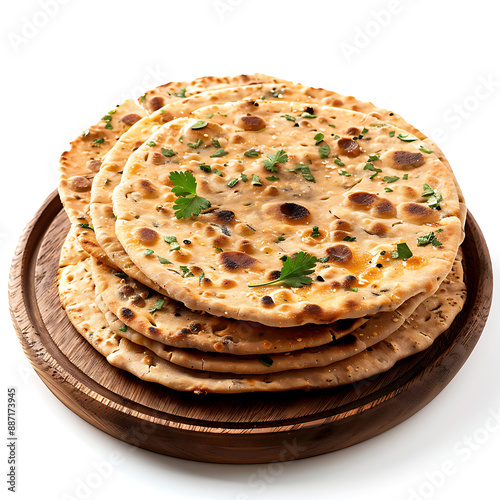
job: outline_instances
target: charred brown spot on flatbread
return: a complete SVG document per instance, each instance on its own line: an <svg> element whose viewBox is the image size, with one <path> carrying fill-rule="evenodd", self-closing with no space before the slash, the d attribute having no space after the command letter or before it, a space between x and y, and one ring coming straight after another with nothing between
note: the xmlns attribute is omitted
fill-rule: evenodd
<svg viewBox="0 0 500 500"><path fill-rule="evenodd" d="M342 244L338 244L331 247L326 250L327 254L330 258L330 261L340 262L341 263L345 263L351 261L353 256L351 250L347 246Z"/></svg>
<svg viewBox="0 0 500 500"><path fill-rule="evenodd" d="M369 234L373 234L380 237L385 237L387 234L389 230L389 226L388 225L381 222L374 222L369 228Z"/></svg>
<svg viewBox="0 0 500 500"><path fill-rule="evenodd" d="M248 114L240 117L237 121L237 125L241 127L243 130L250 131L256 131L264 129L266 127L266 123L261 117Z"/></svg>
<svg viewBox="0 0 500 500"><path fill-rule="evenodd" d="M138 239L143 243L148 244L146 243L151 243L155 242L158 238L158 233L154 230L150 228L146 228L144 227L138 229L137 234Z"/></svg>
<svg viewBox="0 0 500 500"><path fill-rule="evenodd" d="M68 184L71 190L75 192L85 192L90 190L92 185L92 181L82 176L77 176L69 179Z"/></svg>
<svg viewBox="0 0 500 500"><path fill-rule="evenodd" d="M151 111L155 111L161 108L165 105L165 101L163 97L159 96L154 96L156 97L151 98L149 102L149 107Z"/></svg>
<svg viewBox="0 0 500 500"><path fill-rule="evenodd" d="M126 298L129 296L130 296L135 293L135 291L133 287L129 285L122 285L118 290L118 292L121 298Z"/></svg>
<svg viewBox="0 0 500 500"><path fill-rule="evenodd" d="M399 168L403 170L409 170L413 168L420 167L425 161L422 153L418 152L398 151L393 152L393 159L395 168Z"/></svg>
<svg viewBox="0 0 500 500"><path fill-rule="evenodd" d="M393 204L393 203L386 199L380 199L375 206L375 210L378 216L383 217L395 217L396 215L396 208Z"/></svg>
<svg viewBox="0 0 500 500"><path fill-rule="evenodd" d="M157 165L165 164L166 162L166 158L163 154L156 152L155 152L151 155L149 155L149 160L152 164Z"/></svg>
<svg viewBox="0 0 500 500"><path fill-rule="evenodd" d="M279 279L281 276L281 271L277 270L273 270L268 274L268 278L270 281L273 280Z"/></svg>
<svg viewBox="0 0 500 500"><path fill-rule="evenodd" d="M307 304L303 307L302 311L305 316L316 317L314 318L319 318L323 312L323 310L320 305L314 304Z"/></svg>
<svg viewBox="0 0 500 500"><path fill-rule="evenodd" d="M134 313L133 311L127 308L122 308L120 311L122 318L129 319L133 318L135 314Z"/></svg>
<svg viewBox="0 0 500 500"><path fill-rule="evenodd" d="M234 270L242 268L249 268L253 266L258 260L242 252L233 251L231 252L224 252L219 255L219 259L222 265L228 270Z"/></svg>
<svg viewBox="0 0 500 500"><path fill-rule="evenodd" d="M122 122L130 126L134 124L142 118L140 115L133 113L123 116L121 119Z"/></svg>
<svg viewBox="0 0 500 500"><path fill-rule="evenodd" d="M304 206L293 203L284 203L280 205L280 213L288 219L295 220L302 219L308 217L310 214L309 210Z"/></svg>
<svg viewBox="0 0 500 500"><path fill-rule="evenodd" d="M158 190L152 182L147 179L140 179L133 184L134 190L139 192L144 196L150 198L158 196Z"/></svg>
<svg viewBox="0 0 500 500"><path fill-rule="evenodd" d="M215 210L213 213L217 221L222 224L222 223L226 224L230 222L234 219L234 212L233 212L229 210Z"/></svg>
<svg viewBox="0 0 500 500"><path fill-rule="evenodd" d="M354 127L350 127L347 131L347 135L358 136L360 134L360 130L358 128Z"/></svg>
<svg viewBox="0 0 500 500"><path fill-rule="evenodd" d="M352 139L348 138L340 138L337 143L341 153L346 155L350 157L355 157L359 155L361 151L358 142Z"/></svg>
<svg viewBox="0 0 500 500"><path fill-rule="evenodd" d="M355 192L351 194L350 194L348 198L350 202L356 205L365 206L372 204L377 198L377 195L373 194L374 193L362 192Z"/></svg>
<svg viewBox="0 0 500 500"><path fill-rule="evenodd" d="M152 335L158 335L160 334L160 330L158 328L151 326L149 327L148 328L148 332Z"/></svg>
<svg viewBox="0 0 500 500"><path fill-rule="evenodd" d="M96 160L95 159L87 161L86 166L88 169L94 172L98 172L100 170L101 164L102 163L100 160Z"/></svg>
<svg viewBox="0 0 500 500"><path fill-rule="evenodd" d="M417 203L409 203L403 206L403 210L406 215L420 217L428 216L433 214L433 209L426 205Z"/></svg>
<svg viewBox="0 0 500 500"><path fill-rule="evenodd" d="M271 306L275 304L273 298L270 296L263 296L261 299L262 306L263 305L267 307Z"/></svg>

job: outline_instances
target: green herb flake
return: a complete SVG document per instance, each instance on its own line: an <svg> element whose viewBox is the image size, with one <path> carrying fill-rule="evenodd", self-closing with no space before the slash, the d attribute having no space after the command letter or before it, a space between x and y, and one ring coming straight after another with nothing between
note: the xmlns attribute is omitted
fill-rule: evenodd
<svg viewBox="0 0 500 500"><path fill-rule="evenodd" d="M296 118L290 115L286 114L281 116L287 119L286 120L294 122L296 121Z"/></svg>
<svg viewBox="0 0 500 500"><path fill-rule="evenodd" d="M313 273L318 259L314 256L312 256L302 251L296 254L294 258L287 256L283 263L279 278L269 282L261 284L251 284L247 286L251 287L266 286L281 282L291 287L301 287L312 283L312 278L308 276Z"/></svg>
<svg viewBox="0 0 500 500"><path fill-rule="evenodd" d="M352 242L356 241L356 237L346 236L343 239L343 241Z"/></svg>
<svg viewBox="0 0 500 500"><path fill-rule="evenodd" d="M183 136L180 136L178 140L179 142L183 143Z"/></svg>
<svg viewBox="0 0 500 500"><path fill-rule="evenodd" d="M324 134L320 133L319 133L315 135L314 140L316 141L316 145L317 145L322 142L324 138Z"/></svg>
<svg viewBox="0 0 500 500"><path fill-rule="evenodd" d="M172 264L172 262L165 258L160 256L157 256L160 263L161 264L163 265L168 264Z"/></svg>
<svg viewBox="0 0 500 500"><path fill-rule="evenodd" d="M227 186L231 188L233 187L238 183L240 179L238 178L234 178L229 181L227 185L229 185Z"/></svg>
<svg viewBox="0 0 500 500"><path fill-rule="evenodd" d="M205 128L207 126L208 122L201 120L200 120L193 124L191 128L193 130L197 130Z"/></svg>
<svg viewBox="0 0 500 500"><path fill-rule="evenodd" d="M188 267L189 266L180 266L180 270L182 271L182 277L185 278L189 277L193 277L194 275Z"/></svg>
<svg viewBox="0 0 500 500"><path fill-rule="evenodd" d="M419 139L415 137L410 134L398 134L397 138L404 142L413 142L418 140Z"/></svg>
<svg viewBox="0 0 500 500"><path fill-rule="evenodd" d="M153 307L154 308L149 309L149 312L152 314L156 312L157 311L161 310L165 302L165 299L158 299Z"/></svg>
<svg viewBox="0 0 500 500"><path fill-rule="evenodd" d="M317 117L315 114L310 114L312 113L303 112L305 113L302 113L301 117L304 118L309 119L313 119Z"/></svg>
<svg viewBox="0 0 500 500"><path fill-rule="evenodd" d="M408 180L408 174L404 174L403 176L403 180Z"/></svg>
<svg viewBox="0 0 500 500"><path fill-rule="evenodd" d="M259 175L253 174L252 177L252 185L261 186L262 186L262 184L258 176Z"/></svg>
<svg viewBox="0 0 500 500"><path fill-rule="evenodd" d="M170 251L175 251L180 250L181 247L180 246L175 236L164 236L164 240L165 242L170 244Z"/></svg>
<svg viewBox="0 0 500 500"><path fill-rule="evenodd" d="M385 189L385 192L393 192L393 189L387 187L383 188Z"/></svg>
<svg viewBox="0 0 500 500"><path fill-rule="evenodd" d="M221 148L221 147L220 143L218 139L213 139L212 141L212 145L217 148Z"/></svg>
<svg viewBox="0 0 500 500"><path fill-rule="evenodd" d="M205 276L205 274L203 270L202 272L198 279L199 283L200 286L202 281L202 280Z"/></svg>
<svg viewBox="0 0 500 500"><path fill-rule="evenodd" d="M154 251L150 249L146 249L144 252L145 256L148 256L154 253Z"/></svg>
<svg viewBox="0 0 500 500"><path fill-rule="evenodd" d="M93 141L94 144L100 145L104 143L104 138L98 138Z"/></svg>
<svg viewBox="0 0 500 500"><path fill-rule="evenodd" d="M146 98L145 94L144 96L143 94L141 97L140 95L139 101L143 103L144 101L145 103Z"/></svg>
<svg viewBox="0 0 500 500"><path fill-rule="evenodd" d="M199 168L203 171L207 173L211 173L212 171L211 166L203 163L199 165Z"/></svg>
<svg viewBox="0 0 500 500"><path fill-rule="evenodd" d="M321 263L325 263L329 262L330 258L329 256L324 256L326 257L319 258L318 261L319 262Z"/></svg>
<svg viewBox="0 0 500 500"><path fill-rule="evenodd" d="M428 184L424 184L423 187L424 190L421 196L427 198L427 202L430 208L440 210L440 204L443 200L442 195L431 188Z"/></svg>
<svg viewBox="0 0 500 500"><path fill-rule="evenodd" d="M86 223L79 223L78 226L84 228L84 229L88 229L92 231L94 231L94 228L88 224Z"/></svg>
<svg viewBox="0 0 500 500"><path fill-rule="evenodd" d="M314 226L312 231L310 235L312 237L317 237L321 236L321 234L318 226Z"/></svg>
<svg viewBox="0 0 500 500"><path fill-rule="evenodd" d="M272 359L268 356L264 354L263 354L259 356L259 360L264 366L269 367L273 364L273 359Z"/></svg>
<svg viewBox="0 0 500 500"><path fill-rule="evenodd" d="M378 123L376 124L372 124L371 127L375 127L380 128L385 127L388 125L384 123Z"/></svg>
<svg viewBox="0 0 500 500"><path fill-rule="evenodd" d="M394 137L395 135L395 131L390 131L389 133L389 137Z"/></svg>
<svg viewBox="0 0 500 500"><path fill-rule="evenodd" d="M384 181L388 183L392 183L395 182L400 179L399 177L395 176L384 176Z"/></svg>
<svg viewBox="0 0 500 500"><path fill-rule="evenodd" d="M309 166L304 164L299 164L295 167L294 171L300 171L305 180L315 183L316 182L314 177L311 172Z"/></svg>
<svg viewBox="0 0 500 500"><path fill-rule="evenodd" d="M370 155L368 158L368 162L372 162L380 160L380 157L377 155Z"/></svg>
<svg viewBox="0 0 500 500"><path fill-rule="evenodd" d="M215 174L221 177L223 177L223 176L222 172L219 169L215 168L214 167L213 171Z"/></svg>
<svg viewBox="0 0 500 500"><path fill-rule="evenodd" d="M197 142L193 144L194 143L188 143L187 146L193 149L199 148L203 143L202 139L198 139L198 141Z"/></svg>
<svg viewBox="0 0 500 500"><path fill-rule="evenodd" d="M250 150L244 152L244 156L246 157L253 158L259 157L261 154L260 152L254 149L250 149Z"/></svg>
<svg viewBox="0 0 500 500"><path fill-rule="evenodd" d="M399 259L406 260L412 257L413 255L407 244L403 242L404 243L398 243L397 245L397 249L392 252L392 258L395 259Z"/></svg>
<svg viewBox="0 0 500 500"><path fill-rule="evenodd" d="M225 148L219 148L214 154L210 155L211 158L220 157L222 157L229 154L228 152L223 149Z"/></svg>
<svg viewBox="0 0 500 500"><path fill-rule="evenodd" d="M113 271L113 274L120 279L124 279L123 280L128 278L128 275L126 273L118 271Z"/></svg>
<svg viewBox="0 0 500 500"><path fill-rule="evenodd" d="M123 332L127 332L127 327L128 326L124 325L123 326L119 328L119 331Z"/></svg>
<svg viewBox="0 0 500 500"><path fill-rule="evenodd" d="M345 165L339 157L336 157L334 161L335 164L341 167L344 167Z"/></svg>
<svg viewBox="0 0 500 500"><path fill-rule="evenodd" d="M176 97L185 98L186 96L186 88L182 88L180 91L174 94Z"/></svg>
<svg viewBox="0 0 500 500"><path fill-rule="evenodd" d="M344 176L349 177L353 175L353 174L344 170L340 170L342 171L338 171L338 174Z"/></svg>
<svg viewBox="0 0 500 500"><path fill-rule="evenodd" d="M157 144L153 141L150 141L147 145L150 147L155 147L156 145Z"/></svg>
<svg viewBox="0 0 500 500"><path fill-rule="evenodd" d="M374 174L370 176L371 177L369 178L373 180L378 174L382 172L382 170L374 167L374 165L370 162L369 162L364 166L364 170L374 171Z"/></svg>
<svg viewBox="0 0 500 500"><path fill-rule="evenodd" d="M432 231L427 234L422 236L417 237L417 246L425 246L431 243L433 247L437 247L442 246L442 244L435 235L436 234Z"/></svg>
<svg viewBox="0 0 500 500"><path fill-rule="evenodd" d="M320 155L320 158L323 159L328 158L328 155L329 157L331 151L330 147L326 142L325 144L317 148Z"/></svg>
<svg viewBox="0 0 500 500"><path fill-rule="evenodd" d="M349 288L349 291L354 292L358 292L358 288L354 287L353 288Z"/></svg>
<svg viewBox="0 0 500 500"><path fill-rule="evenodd" d="M283 164L288 161L288 156L284 150L280 150L274 154L270 153L266 155L268 159L263 160L263 164L266 169L272 172L277 172L279 167L275 164L279 163Z"/></svg>
<svg viewBox="0 0 500 500"><path fill-rule="evenodd" d="M161 153L166 157L172 157L178 154L171 149L161 148Z"/></svg>
<svg viewBox="0 0 500 500"><path fill-rule="evenodd" d="M434 153L433 152L432 150L428 150L424 145L420 145L419 149L425 153L430 154Z"/></svg>

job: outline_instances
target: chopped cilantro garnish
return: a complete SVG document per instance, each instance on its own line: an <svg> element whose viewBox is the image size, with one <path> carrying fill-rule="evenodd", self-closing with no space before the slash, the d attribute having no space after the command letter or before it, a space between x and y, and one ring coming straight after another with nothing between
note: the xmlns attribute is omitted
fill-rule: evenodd
<svg viewBox="0 0 500 500"><path fill-rule="evenodd" d="M408 180L408 174L404 174L403 176L403 180Z"/></svg>
<svg viewBox="0 0 500 500"><path fill-rule="evenodd" d="M383 123L378 123L376 124L372 124L371 127L375 127L379 128L387 126L387 124Z"/></svg>
<svg viewBox="0 0 500 500"><path fill-rule="evenodd" d="M421 196L427 198L427 202L430 208L436 209L440 210L440 204L443 200L442 195L439 193L433 190L428 184L424 184L423 187L424 190Z"/></svg>
<svg viewBox="0 0 500 500"><path fill-rule="evenodd" d="M312 119L317 117L316 115L309 113L306 112L302 113L301 117L304 118Z"/></svg>
<svg viewBox="0 0 500 500"><path fill-rule="evenodd" d="M404 142L413 142L418 140L419 139L409 134L398 134L397 138Z"/></svg>
<svg viewBox="0 0 500 500"><path fill-rule="evenodd" d="M238 183L240 179L238 178L234 178L229 181L227 185L229 186L227 187L233 187Z"/></svg>
<svg viewBox="0 0 500 500"><path fill-rule="evenodd" d="M329 157L331 151L330 147L326 142L325 144L317 148L320 155L320 158L323 159L328 158L328 155Z"/></svg>
<svg viewBox="0 0 500 500"><path fill-rule="evenodd" d="M127 326L125 325L124 325L118 329L120 330L118 331L125 332L127 331Z"/></svg>
<svg viewBox="0 0 500 500"><path fill-rule="evenodd" d="M387 187L383 188L385 189L385 192L393 192L393 189Z"/></svg>
<svg viewBox="0 0 500 500"><path fill-rule="evenodd" d="M215 168L214 167L213 171L215 174L221 177L223 177L223 176L222 172L219 169Z"/></svg>
<svg viewBox="0 0 500 500"><path fill-rule="evenodd" d="M211 166L203 163L199 165L199 168L203 171L207 173L211 173L212 171Z"/></svg>
<svg viewBox="0 0 500 500"><path fill-rule="evenodd" d="M171 157L176 155L178 154L171 149L161 148L161 153L166 157Z"/></svg>
<svg viewBox="0 0 500 500"><path fill-rule="evenodd" d="M173 251L180 250L180 246L175 236L164 236L164 240L165 242L170 244L170 250Z"/></svg>
<svg viewBox="0 0 500 500"><path fill-rule="evenodd" d="M316 182L314 177L311 172L309 166L304 164L299 164L295 167L294 171L300 171L305 180L306 180L310 182Z"/></svg>
<svg viewBox="0 0 500 500"><path fill-rule="evenodd" d="M397 245L397 249L392 252L392 258L395 259L399 259L406 260L413 256L413 254L406 243L402 242L404 243L398 243Z"/></svg>
<svg viewBox="0 0 500 500"><path fill-rule="evenodd" d="M318 259L314 256L312 256L302 251L295 255L295 259L287 256L283 263L279 278L269 282L261 284L253 284L247 285L250 287L265 286L281 282L292 287L301 287L312 283L312 278L307 275L313 274L316 263Z"/></svg>
<svg viewBox="0 0 500 500"><path fill-rule="evenodd" d="M397 181L398 179L399 181L399 177L395 176L384 176L384 181L388 183L392 183Z"/></svg>
<svg viewBox="0 0 500 500"><path fill-rule="evenodd" d="M161 264L165 265L166 264L172 264L172 262L165 258L160 256L157 256L160 263Z"/></svg>
<svg viewBox="0 0 500 500"><path fill-rule="evenodd" d="M165 302L165 299L158 299L156 303L153 307L154 308L149 309L149 312L152 314L157 311L161 310Z"/></svg>
<svg viewBox="0 0 500 500"><path fill-rule="evenodd" d="M150 141L147 145L150 147L152 147L156 146L156 143L154 141Z"/></svg>
<svg viewBox="0 0 500 500"><path fill-rule="evenodd" d="M380 160L380 157L377 155L369 155L368 162L372 162Z"/></svg>
<svg viewBox="0 0 500 500"><path fill-rule="evenodd" d="M341 158L336 157L334 161L335 164L342 167L346 165L339 159Z"/></svg>
<svg viewBox="0 0 500 500"><path fill-rule="evenodd" d="M254 149L250 149L244 153L244 156L251 158L259 157L261 153L258 151Z"/></svg>
<svg viewBox="0 0 500 500"><path fill-rule="evenodd" d="M265 178L270 181L275 181L279 180L279 177L274 176L270 176Z"/></svg>
<svg viewBox="0 0 500 500"><path fill-rule="evenodd" d="M369 162L364 166L364 170L374 171L374 174L370 176L370 179L374 179L378 174L382 172L382 170L374 167L374 165L370 162Z"/></svg>
<svg viewBox="0 0 500 500"><path fill-rule="evenodd" d="M183 274L182 275L183 278L190 277L194 276L194 275L187 266L180 266L180 270L181 270Z"/></svg>
<svg viewBox="0 0 500 500"><path fill-rule="evenodd" d="M356 237L346 236L343 239L343 241L352 242L356 241Z"/></svg>
<svg viewBox="0 0 500 500"><path fill-rule="evenodd" d="M96 139L92 142L98 145L102 144L104 142L104 138L100 138Z"/></svg>
<svg viewBox="0 0 500 500"><path fill-rule="evenodd" d="M321 234L318 226L314 226L310 236L313 237L317 237L321 236Z"/></svg>
<svg viewBox="0 0 500 500"><path fill-rule="evenodd" d="M353 174L344 170L342 170L337 172L339 173L337 174L348 177L353 175Z"/></svg>
<svg viewBox="0 0 500 500"><path fill-rule="evenodd" d="M94 231L94 228L88 224L86 223L81 223L79 224L78 225L78 226L84 228L84 229L88 229L92 231Z"/></svg>
<svg viewBox="0 0 500 500"><path fill-rule="evenodd" d="M319 133L315 135L314 140L316 141L316 145L317 145L322 142L324 138L324 134L320 133Z"/></svg>
<svg viewBox="0 0 500 500"><path fill-rule="evenodd" d="M262 184L258 176L259 175L253 174L252 177L252 185L261 186L262 186Z"/></svg>
<svg viewBox="0 0 500 500"><path fill-rule="evenodd" d="M276 172L279 170L275 163L280 163L285 164L288 160L288 156L284 150L280 150L273 155L272 153L267 154L267 159L263 160L264 167L268 170L272 172Z"/></svg>
<svg viewBox="0 0 500 500"><path fill-rule="evenodd" d="M183 88L178 92L174 94L174 95L181 98L185 98L186 96L186 90L187 89Z"/></svg>
<svg viewBox="0 0 500 500"><path fill-rule="evenodd" d="M428 154L432 154L433 152L432 150L428 150L424 145L420 145L419 149L424 152Z"/></svg>
<svg viewBox="0 0 500 500"><path fill-rule="evenodd" d="M148 256L154 253L154 251L150 249L146 249L144 252L145 255Z"/></svg>
<svg viewBox="0 0 500 500"><path fill-rule="evenodd" d="M210 207L211 203L206 199L196 194L197 184L196 179L191 172L181 172L175 171L170 173L169 177L173 184L172 192L178 197L173 206L175 213L176 219L184 218L188 218L192 216L197 216L204 210Z"/></svg>
<svg viewBox="0 0 500 500"><path fill-rule="evenodd" d="M394 137L395 135L395 131L390 131L389 133L389 137Z"/></svg>
<svg viewBox="0 0 500 500"><path fill-rule="evenodd" d="M296 118L290 115L286 114L285 115L281 115L286 118L286 120L294 122L296 121Z"/></svg>
<svg viewBox="0 0 500 500"><path fill-rule="evenodd" d="M187 146L194 149L199 148L203 143L202 139L198 139L198 141L197 142L193 144L194 143L188 143Z"/></svg>
<svg viewBox="0 0 500 500"><path fill-rule="evenodd" d="M429 244L432 244L432 246L437 247L442 246L442 244L435 235L433 231L432 231L427 234L422 236L417 237L417 246L425 246ZM437 232L440 230L436 231Z"/></svg>
<svg viewBox="0 0 500 500"><path fill-rule="evenodd" d="M354 292L358 292L358 288L354 287L353 288L349 288L349 291Z"/></svg>
<svg viewBox="0 0 500 500"><path fill-rule="evenodd" d="M207 126L208 122L201 120L200 120L193 124L191 128L192 130L196 130L204 128Z"/></svg>
<svg viewBox="0 0 500 500"><path fill-rule="evenodd" d="M230 154L222 148L219 148L214 154L210 155L211 158L218 157L222 157L228 154Z"/></svg>
<svg viewBox="0 0 500 500"><path fill-rule="evenodd" d="M221 147L220 143L218 139L213 139L212 141L212 145L217 148L221 148Z"/></svg>
<svg viewBox="0 0 500 500"><path fill-rule="evenodd" d="M264 366L269 367L273 364L273 359L272 359L268 356L264 354L263 354L259 356L259 360Z"/></svg>

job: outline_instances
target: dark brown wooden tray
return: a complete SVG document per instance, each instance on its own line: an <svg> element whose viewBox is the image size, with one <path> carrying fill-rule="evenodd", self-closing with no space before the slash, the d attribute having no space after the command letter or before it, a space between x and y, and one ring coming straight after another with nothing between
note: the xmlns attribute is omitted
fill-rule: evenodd
<svg viewBox="0 0 500 500"><path fill-rule="evenodd" d="M125 372L111 366L73 328L59 302L56 280L60 248L70 225L55 191L41 207L21 237L11 268L9 295L12 318L24 351L38 374L51 391L69 408L92 425L117 438L142 448L177 457L208 462L231 463L257 463L297 459L326 453L358 443L384 432L413 415L430 401L451 381L470 354L483 330L491 304L493 279L490 258L484 238L475 220L469 213L463 247L468 296L464 309L451 326L428 350L397 363L390 371L365 381L335 389L318 391L232 395L198 395L176 392L156 384L146 383Z"/></svg>

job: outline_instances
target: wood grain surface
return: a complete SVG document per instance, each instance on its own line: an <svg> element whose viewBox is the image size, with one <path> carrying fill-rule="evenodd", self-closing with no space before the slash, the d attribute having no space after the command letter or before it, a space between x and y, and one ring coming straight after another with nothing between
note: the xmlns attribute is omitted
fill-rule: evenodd
<svg viewBox="0 0 500 500"><path fill-rule="evenodd" d="M9 286L9 295L12 319L25 353L47 387L69 408L92 425L117 438L139 447L180 458L219 463L260 463L298 459L334 451L363 441L384 432L408 418L432 400L453 378L470 354L482 332L490 309L493 285L491 264L485 240L475 220L468 214L464 245L464 264L468 295L465 307L448 330L427 350L400 362L387 372L348 386L327 390L231 395L199 395L177 392L156 384L146 383L123 371L110 366L73 328L59 302L56 279L60 249L69 228L69 222L55 191L39 210L21 237L12 264Z"/></svg>

